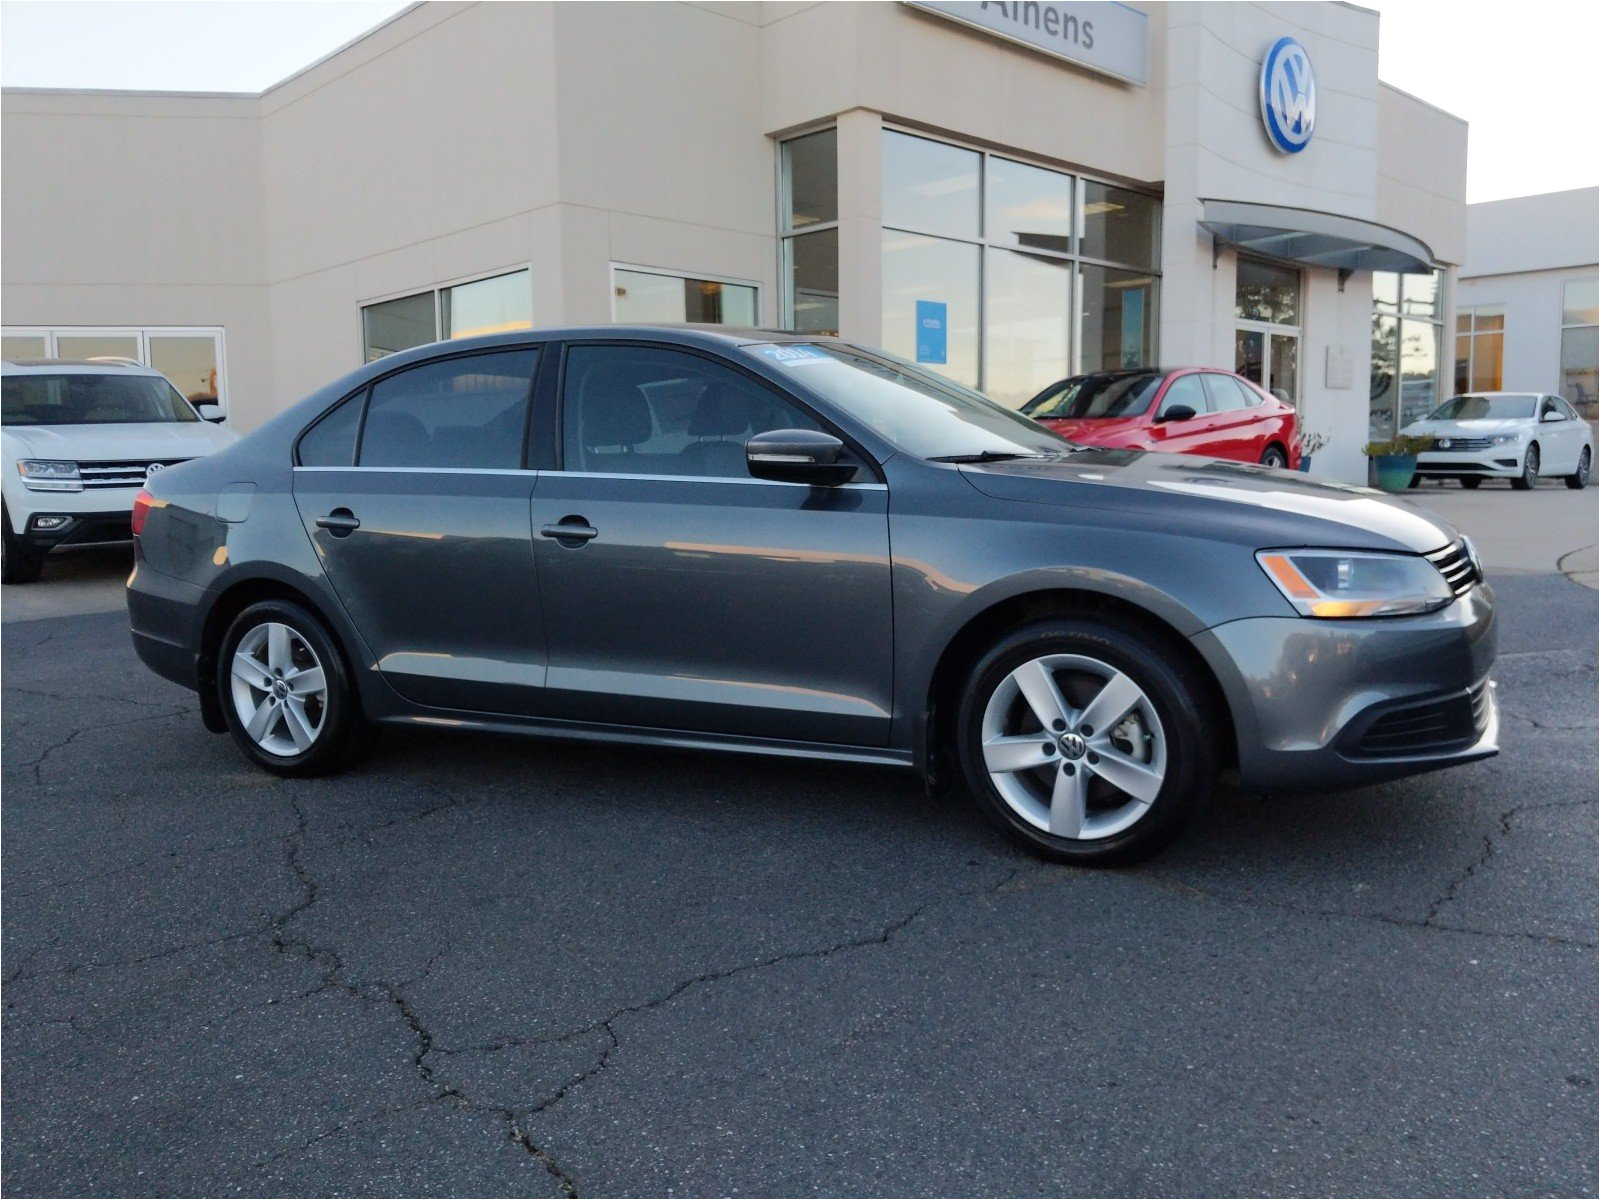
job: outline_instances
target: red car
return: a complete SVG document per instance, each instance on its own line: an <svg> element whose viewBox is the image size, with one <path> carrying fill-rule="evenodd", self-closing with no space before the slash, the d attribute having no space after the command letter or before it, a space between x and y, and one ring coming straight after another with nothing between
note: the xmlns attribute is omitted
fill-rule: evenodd
<svg viewBox="0 0 1600 1200"><path fill-rule="evenodd" d="M1078 444L1195 454L1291 469L1298 468L1300 454L1295 410L1240 375L1212 368L1136 369L1076 376L1051 385L1021 407L1022 412Z"/></svg>

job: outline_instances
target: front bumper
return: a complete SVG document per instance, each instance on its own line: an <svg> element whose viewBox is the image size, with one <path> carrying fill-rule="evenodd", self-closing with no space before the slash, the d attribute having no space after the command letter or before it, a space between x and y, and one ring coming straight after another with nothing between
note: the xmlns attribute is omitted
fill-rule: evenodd
<svg viewBox="0 0 1600 1200"><path fill-rule="evenodd" d="M25 543L41 551L67 546L131 541L131 511L104 513L41 511L29 514L17 536Z"/></svg>
<svg viewBox="0 0 1600 1200"><path fill-rule="evenodd" d="M1357 786L1478 760L1498 753L1499 718L1494 686L1489 677L1495 655L1496 633L1492 592L1482 583L1436 614L1414 617L1323 622L1299 617L1248 618L1211 628L1192 639L1221 682L1234 719L1241 781L1250 786L1305 788Z"/></svg>
<svg viewBox="0 0 1600 1200"><path fill-rule="evenodd" d="M1458 477L1464 475L1491 478L1512 478L1520 476L1526 450L1524 443L1514 442L1482 449L1438 449L1422 452L1417 455L1417 474L1426 477Z"/></svg>

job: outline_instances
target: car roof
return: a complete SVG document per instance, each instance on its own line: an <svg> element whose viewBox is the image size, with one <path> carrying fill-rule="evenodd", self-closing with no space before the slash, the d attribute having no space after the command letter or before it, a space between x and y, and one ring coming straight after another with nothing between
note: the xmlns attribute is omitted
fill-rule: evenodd
<svg viewBox="0 0 1600 1200"><path fill-rule="evenodd" d="M51 359L37 359L6 360L2 366L6 374L89 374L161 376L161 372L130 360L114 359L93 359L85 360Z"/></svg>

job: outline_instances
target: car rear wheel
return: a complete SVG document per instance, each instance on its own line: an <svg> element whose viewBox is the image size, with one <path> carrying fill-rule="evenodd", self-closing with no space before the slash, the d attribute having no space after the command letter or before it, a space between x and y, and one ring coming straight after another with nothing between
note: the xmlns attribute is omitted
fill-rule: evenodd
<svg viewBox="0 0 1600 1200"><path fill-rule="evenodd" d="M1468 490L1473 490L1478 488L1482 482L1482 478L1478 476L1462 476L1458 478L1462 487Z"/></svg>
<svg viewBox="0 0 1600 1200"><path fill-rule="evenodd" d="M1540 469L1540 452L1537 444L1532 444L1528 448L1524 462L1522 474L1512 480L1512 487L1517 490L1531 490L1536 487L1538 481Z"/></svg>
<svg viewBox="0 0 1600 1200"><path fill-rule="evenodd" d="M1205 715L1211 708L1202 686L1173 654L1140 628L1104 618L1064 618L1026 626L1003 639L973 668L957 714L957 751L965 781L984 815L1005 834L1042 858L1087 865L1119 865L1142 859L1168 844L1211 791L1216 777L1216 732Z"/></svg>
<svg viewBox="0 0 1600 1200"><path fill-rule="evenodd" d="M1286 468L1288 464L1287 455L1283 449L1275 445L1271 445L1266 448L1261 457L1260 461L1261 465L1273 468Z"/></svg>
<svg viewBox="0 0 1600 1200"><path fill-rule="evenodd" d="M1576 471L1572 474L1563 478L1567 487L1576 490L1581 490L1587 486L1591 465L1591 453L1589 448L1585 447L1581 452Z"/></svg>
<svg viewBox="0 0 1600 1200"><path fill-rule="evenodd" d="M274 600L251 605L235 619L224 638L218 660L216 685L228 728L247 757L271 772L288 776L309 776L328 773L345 766L365 741L366 730L355 689L333 639L314 616L298 604Z"/></svg>
<svg viewBox="0 0 1600 1200"><path fill-rule="evenodd" d="M0 510L0 561L0 580L7 584L22 584L36 582L41 574L45 555L13 534L9 514Z"/></svg>

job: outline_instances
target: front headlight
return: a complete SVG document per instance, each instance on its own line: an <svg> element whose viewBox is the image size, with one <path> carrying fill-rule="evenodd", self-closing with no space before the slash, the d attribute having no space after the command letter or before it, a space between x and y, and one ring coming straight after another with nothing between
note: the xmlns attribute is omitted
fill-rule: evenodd
<svg viewBox="0 0 1600 1200"><path fill-rule="evenodd" d="M1492 445L1504 445L1518 443L1522 438L1522 434L1513 433L1511 434L1505 434L1493 435L1490 439Z"/></svg>
<svg viewBox="0 0 1600 1200"><path fill-rule="evenodd" d="M1327 550L1260 551L1256 556L1263 570L1301 615L1320 618L1346 618L1392 616L1432 612L1450 603L1455 596L1439 571L1424 558L1396 554Z"/></svg>
<svg viewBox="0 0 1600 1200"><path fill-rule="evenodd" d="M18 460L17 469L23 478L25 487L33 491L78 492L84 490L76 461L44 460Z"/></svg>

